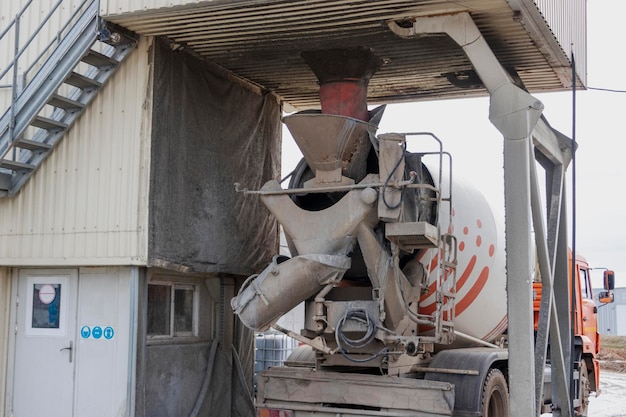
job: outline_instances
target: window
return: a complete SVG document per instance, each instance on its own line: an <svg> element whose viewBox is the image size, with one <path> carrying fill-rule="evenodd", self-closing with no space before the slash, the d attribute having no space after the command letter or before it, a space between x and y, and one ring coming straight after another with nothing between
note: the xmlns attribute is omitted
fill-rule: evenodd
<svg viewBox="0 0 626 417"><path fill-rule="evenodd" d="M64 336L66 333L66 328L68 304L68 298L67 293L69 289L69 285L68 276L52 276L34 275L28 277L25 297L26 305L26 318L25 334L31 336Z"/></svg>
<svg viewBox="0 0 626 417"><path fill-rule="evenodd" d="M592 298L591 288L589 284L589 280L588 271L585 269L579 269L580 274L579 277L580 277L581 295L583 299L592 299L593 297Z"/></svg>
<svg viewBox="0 0 626 417"><path fill-rule="evenodd" d="M60 316L61 294L62 284L59 283L49 284L33 283L32 318L32 328L44 329L47 328L59 329L60 325Z"/></svg>
<svg viewBox="0 0 626 417"><path fill-rule="evenodd" d="M192 337L198 335L197 327L198 305L198 291L196 285L172 283L153 283L148 285L147 322L147 333L148 337Z"/></svg>

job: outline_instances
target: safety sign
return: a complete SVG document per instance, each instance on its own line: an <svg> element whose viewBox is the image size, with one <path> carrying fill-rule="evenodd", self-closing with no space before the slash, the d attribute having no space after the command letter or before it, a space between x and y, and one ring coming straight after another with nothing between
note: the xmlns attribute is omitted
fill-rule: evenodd
<svg viewBox="0 0 626 417"><path fill-rule="evenodd" d="M98 340L100 339L109 340L113 339L115 332L114 328L111 326L91 326L83 325L80 330L80 334L81 338L86 339L92 338Z"/></svg>
<svg viewBox="0 0 626 417"><path fill-rule="evenodd" d="M109 327L104 328L103 334L105 339L109 340L113 338L114 334L114 331L112 327L108 326Z"/></svg>
<svg viewBox="0 0 626 417"><path fill-rule="evenodd" d="M94 326L92 330L92 335L94 339L100 339L102 336L102 328L99 326Z"/></svg>
<svg viewBox="0 0 626 417"><path fill-rule="evenodd" d="M85 339L89 338L89 337L91 334L91 330L89 326L82 326L81 330L80 331L81 337Z"/></svg>

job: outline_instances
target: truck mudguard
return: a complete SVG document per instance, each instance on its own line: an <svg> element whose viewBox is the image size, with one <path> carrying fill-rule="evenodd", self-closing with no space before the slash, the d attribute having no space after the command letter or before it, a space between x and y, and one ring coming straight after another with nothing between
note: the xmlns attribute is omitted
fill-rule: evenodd
<svg viewBox="0 0 626 417"><path fill-rule="evenodd" d="M455 398L454 417L481 417L481 409L482 390L489 371L500 362L505 364L508 357L507 349L483 348L478 348L454 349L442 351L436 354L430 366L435 372L426 372L425 379L434 381L449 382L455 385ZM453 373L455 369L463 373ZM480 379L480 383L476 383L476 378Z"/></svg>

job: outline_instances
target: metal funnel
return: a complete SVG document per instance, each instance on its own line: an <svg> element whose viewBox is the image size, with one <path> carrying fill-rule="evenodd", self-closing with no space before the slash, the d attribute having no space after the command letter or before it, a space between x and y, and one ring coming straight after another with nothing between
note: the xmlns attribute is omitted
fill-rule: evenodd
<svg viewBox="0 0 626 417"><path fill-rule="evenodd" d="M300 149L310 168L314 170L318 178L322 176L322 182L341 182L342 175L359 182L366 175L366 160L371 147L369 136L374 135L377 129L377 125L344 116L314 112L301 112L282 118Z"/></svg>
<svg viewBox="0 0 626 417"><path fill-rule="evenodd" d="M344 48L306 51L302 53L302 57L318 78L320 86L320 101L322 113L342 115L368 122L369 118L367 107L367 90L369 81L373 75L383 64L382 59L375 55L371 49L363 47Z"/></svg>
<svg viewBox="0 0 626 417"><path fill-rule="evenodd" d="M321 111L307 111L288 116L283 119L309 166L315 173L314 185L319 186L359 182L367 173L366 161L371 148L370 137L374 137L384 106L369 113L366 102L368 81L382 64L382 60L368 48L359 47L355 48L333 49L302 52L302 57L314 72L320 83L320 97ZM305 187L312 184L305 182Z"/></svg>

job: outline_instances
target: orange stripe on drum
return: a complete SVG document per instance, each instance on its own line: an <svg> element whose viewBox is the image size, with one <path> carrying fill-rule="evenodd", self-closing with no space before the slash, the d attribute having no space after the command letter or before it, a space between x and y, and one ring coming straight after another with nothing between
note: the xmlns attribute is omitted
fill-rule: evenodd
<svg viewBox="0 0 626 417"><path fill-rule="evenodd" d="M473 271L477 261L477 256L473 255L469 261L466 267L461 276L457 281L456 286L456 292L458 292L466 282ZM436 281L429 286L427 293L420 298L420 302L425 301L432 293L436 287ZM432 303L422 306L423 307L428 307L436 301L433 301Z"/></svg>
<svg viewBox="0 0 626 417"><path fill-rule="evenodd" d="M480 293L487 281L489 276L489 267L482 268L482 270L478 278L472 287L464 297L456 304L455 313L458 316L473 303Z"/></svg>
<svg viewBox="0 0 626 417"><path fill-rule="evenodd" d="M476 264L477 260L477 256L473 255L469 261L462 275L458 279L455 287L457 292L458 293L465 283L471 274Z"/></svg>
<svg viewBox="0 0 626 417"><path fill-rule="evenodd" d="M438 266L439 260L438 261L439 256L439 252L437 252L437 253L433 258L429 266L429 272L431 272Z"/></svg>

